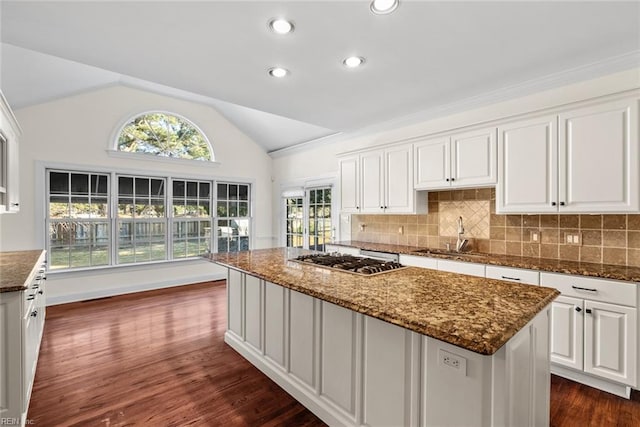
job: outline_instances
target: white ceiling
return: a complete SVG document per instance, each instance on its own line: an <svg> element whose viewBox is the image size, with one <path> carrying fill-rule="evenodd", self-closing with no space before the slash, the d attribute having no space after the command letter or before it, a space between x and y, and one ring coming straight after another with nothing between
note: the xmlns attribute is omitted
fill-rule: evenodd
<svg viewBox="0 0 640 427"><path fill-rule="evenodd" d="M268 151L342 132L352 132L534 80L633 54L634 66L640 66L640 2L565 2L403 1L394 14L379 16L369 12L369 1L139 1L111 2L91 1L1 1L2 89L11 103L20 107L112 83L136 85L212 104ZM267 29L268 19L282 16L293 20L297 28L288 36L275 35ZM367 57L363 68L349 71L341 65L342 59L353 54ZM287 67L292 75L279 81L267 75L267 69L277 65Z"/></svg>

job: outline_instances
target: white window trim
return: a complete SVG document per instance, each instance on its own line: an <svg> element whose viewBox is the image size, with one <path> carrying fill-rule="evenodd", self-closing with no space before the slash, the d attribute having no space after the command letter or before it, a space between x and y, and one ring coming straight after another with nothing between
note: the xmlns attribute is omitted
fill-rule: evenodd
<svg viewBox="0 0 640 427"><path fill-rule="evenodd" d="M128 115L119 122L110 140L110 144L107 150L108 154L115 157L136 158L138 156L143 156L140 160L149 160L153 158L161 161L174 163L177 161L187 162L187 164L192 165L195 163L202 163L210 165L220 165L216 160L215 152L211 143L205 132L198 125L188 118L180 114L164 110L147 110ZM125 152L118 150L118 140L121 133L128 123L140 116L157 113L178 117L194 127L202 136L208 146L211 156L211 160L201 160L177 158L166 157L143 153Z"/></svg>
<svg viewBox="0 0 640 427"><path fill-rule="evenodd" d="M34 228L36 235L36 245L43 248L48 247L47 208L46 197L48 193L47 182L47 169L54 169L72 171L76 170L82 173L98 173L111 174L112 186L114 177L120 174L138 176L164 178L170 181L174 179L211 181L216 192L218 182L229 182L251 185L251 191L249 203L250 215L250 229L249 244L251 249L255 247L256 236L254 215L256 200L255 196L256 180L231 176L217 176L188 173L178 174L171 172L165 174L155 171L143 171L132 169L84 164L78 164L62 162L50 162L35 160L35 195L34 210L36 217ZM106 270L116 268L131 268L135 266L144 266L198 260L198 257L193 257L136 263L107 265L83 268L50 271L47 273L60 274L73 274L77 272L97 270ZM171 209L167 214L166 220L174 216ZM217 241L212 237L214 250L217 251ZM214 225L217 218L215 211L211 211L215 214L211 216ZM111 209L117 209L117 204L112 204ZM217 191L214 195L214 200L217 199ZM115 196L113 190L111 196Z"/></svg>
<svg viewBox="0 0 640 427"><path fill-rule="evenodd" d="M176 164L181 164L187 167L193 167L195 166L205 168L218 168L222 164L216 161L198 160L178 158L159 156L147 153L126 152L110 149L105 151L110 157L119 158L123 158L131 160L147 161L156 162Z"/></svg>

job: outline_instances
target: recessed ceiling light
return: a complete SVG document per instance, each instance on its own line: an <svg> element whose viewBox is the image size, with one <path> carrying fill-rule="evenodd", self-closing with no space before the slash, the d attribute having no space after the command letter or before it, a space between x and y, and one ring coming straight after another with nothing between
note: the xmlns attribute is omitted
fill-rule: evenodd
<svg viewBox="0 0 640 427"><path fill-rule="evenodd" d="M370 7L371 11L376 14L387 14L393 12L398 6L400 0L373 0Z"/></svg>
<svg viewBox="0 0 640 427"><path fill-rule="evenodd" d="M271 30L277 34L288 34L294 30L294 26L292 22L287 20L278 18L279 19L274 19L270 20L268 25Z"/></svg>
<svg viewBox="0 0 640 427"><path fill-rule="evenodd" d="M364 64L365 60L363 57L356 56L352 56L343 60L343 64L348 68L356 68Z"/></svg>
<svg viewBox="0 0 640 427"><path fill-rule="evenodd" d="M282 78L288 75L289 71L287 69L279 67L273 67L268 70L269 75L270 75L277 78Z"/></svg>

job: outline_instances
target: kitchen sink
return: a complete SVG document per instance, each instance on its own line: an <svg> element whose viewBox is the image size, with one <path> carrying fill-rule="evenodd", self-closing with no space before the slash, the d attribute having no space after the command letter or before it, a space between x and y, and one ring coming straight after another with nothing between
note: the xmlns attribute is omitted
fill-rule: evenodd
<svg viewBox="0 0 640 427"><path fill-rule="evenodd" d="M485 257L487 254L468 252L459 252L452 250L438 249L430 248L425 249L419 249L412 252L422 254L428 255L430 254L437 255L460 256L469 257Z"/></svg>

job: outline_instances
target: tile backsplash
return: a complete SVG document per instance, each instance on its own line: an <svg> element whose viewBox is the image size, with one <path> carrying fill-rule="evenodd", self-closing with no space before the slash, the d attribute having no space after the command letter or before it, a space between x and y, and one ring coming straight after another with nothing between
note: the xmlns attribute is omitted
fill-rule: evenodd
<svg viewBox="0 0 640 427"><path fill-rule="evenodd" d="M432 192L428 193L428 214L418 215L352 215L351 234L353 240L423 247L444 248L447 243L455 244L457 236L457 218L462 215L465 231L464 237L470 240L470 250L482 252L620 265L640 266L640 214L618 215L613 214L599 215L556 214L534 215L499 215L495 213L495 189L483 188ZM580 236L580 244L567 244L567 234ZM538 234L538 241L531 240L534 232Z"/></svg>

